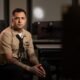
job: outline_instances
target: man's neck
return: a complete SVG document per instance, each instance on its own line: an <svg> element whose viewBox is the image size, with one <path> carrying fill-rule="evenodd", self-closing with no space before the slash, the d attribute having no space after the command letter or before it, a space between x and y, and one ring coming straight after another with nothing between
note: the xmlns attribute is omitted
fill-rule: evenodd
<svg viewBox="0 0 80 80"><path fill-rule="evenodd" d="M20 32L19 33L23 32L23 29L17 29L16 31Z"/></svg>
<svg viewBox="0 0 80 80"><path fill-rule="evenodd" d="M14 30L20 33L23 32L23 29L16 28L12 27Z"/></svg>

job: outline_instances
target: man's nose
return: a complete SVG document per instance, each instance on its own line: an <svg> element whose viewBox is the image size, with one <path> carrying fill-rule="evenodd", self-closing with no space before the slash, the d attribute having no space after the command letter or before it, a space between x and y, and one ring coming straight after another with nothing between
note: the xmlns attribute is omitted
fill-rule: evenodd
<svg viewBox="0 0 80 80"><path fill-rule="evenodd" d="M21 23L21 19L19 19L18 22Z"/></svg>

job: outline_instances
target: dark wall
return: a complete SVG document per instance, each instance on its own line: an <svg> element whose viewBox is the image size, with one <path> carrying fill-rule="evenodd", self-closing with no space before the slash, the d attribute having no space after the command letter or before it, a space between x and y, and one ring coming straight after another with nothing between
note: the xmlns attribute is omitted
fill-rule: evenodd
<svg viewBox="0 0 80 80"><path fill-rule="evenodd" d="M4 30L7 26L7 22L4 20L0 20L0 32Z"/></svg>
<svg viewBox="0 0 80 80"><path fill-rule="evenodd" d="M64 70L67 75L71 77L78 78L79 78L80 74L79 76L80 72L80 7L71 7L68 12L69 13L64 14L63 18L64 32L63 44L64 50L64 55L65 53L64 60ZM75 80L77 80L76 78Z"/></svg>
<svg viewBox="0 0 80 80"><path fill-rule="evenodd" d="M35 22L32 27L32 34L37 36L37 39L62 39L63 35L63 30L62 21L42 21L38 22Z"/></svg>

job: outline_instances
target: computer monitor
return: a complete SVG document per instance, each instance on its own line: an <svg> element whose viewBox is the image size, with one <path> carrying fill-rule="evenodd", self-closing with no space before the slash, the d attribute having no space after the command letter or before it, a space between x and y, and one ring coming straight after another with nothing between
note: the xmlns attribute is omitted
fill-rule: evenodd
<svg viewBox="0 0 80 80"><path fill-rule="evenodd" d="M38 24L37 29L37 38L40 39L62 39L63 35L63 31L62 22L60 21L48 21L46 22L38 22L37 26Z"/></svg>

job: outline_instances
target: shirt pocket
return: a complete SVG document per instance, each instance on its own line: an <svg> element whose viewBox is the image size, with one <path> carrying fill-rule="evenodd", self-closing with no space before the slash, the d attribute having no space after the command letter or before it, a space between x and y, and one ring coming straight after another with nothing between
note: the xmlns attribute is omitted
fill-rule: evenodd
<svg viewBox="0 0 80 80"><path fill-rule="evenodd" d="M26 40L23 44L25 48L28 48L29 46L29 42L27 41Z"/></svg>
<svg viewBox="0 0 80 80"><path fill-rule="evenodd" d="M29 46L29 41L27 37L24 37L23 42L24 47L27 49Z"/></svg>

